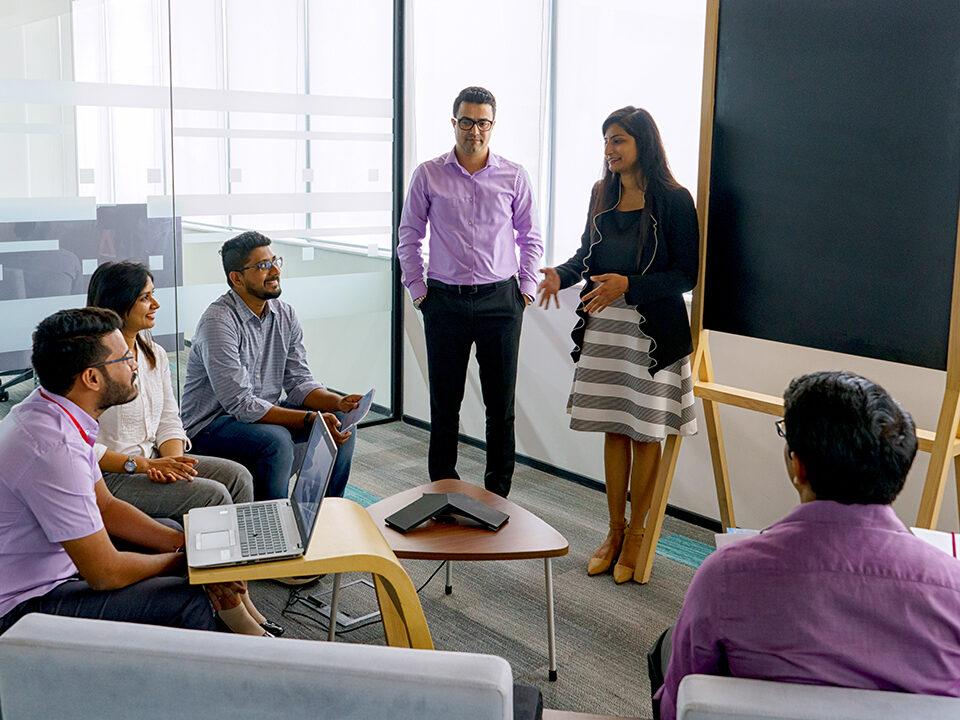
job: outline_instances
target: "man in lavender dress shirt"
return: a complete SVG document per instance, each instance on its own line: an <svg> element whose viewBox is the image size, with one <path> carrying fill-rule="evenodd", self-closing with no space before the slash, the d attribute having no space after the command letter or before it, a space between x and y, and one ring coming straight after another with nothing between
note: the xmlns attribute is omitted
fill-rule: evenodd
<svg viewBox="0 0 960 720"><path fill-rule="evenodd" d="M106 409L136 397L136 362L119 330L121 319L109 309L63 310L42 321L34 334L32 363L41 386L16 406L0 425L0 634L24 614L33 612L215 630L214 612L203 590L180 576L185 569L182 532L152 519L129 504L113 497L102 479L93 448L97 435L97 417ZM119 552L107 533L148 549L153 552Z"/></svg>
<svg viewBox="0 0 960 720"><path fill-rule="evenodd" d="M403 282L424 319L430 388L431 428L428 465L430 480L460 477L456 470L459 417L471 348L475 343L482 395L485 406L487 455L484 482L487 489L506 497L511 486L515 451L515 390L523 309L535 297L537 268L543 251L530 181L523 167L489 152L488 145L495 121L496 100L485 88L467 87L454 99L452 124L455 135L454 149L417 167L412 177L399 228L398 254ZM425 282L422 242L429 224L429 262Z"/></svg>
<svg viewBox="0 0 960 720"><path fill-rule="evenodd" d="M785 416L776 426L786 441L784 453L788 475L802 502L792 512L754 538L733 543L711 554L694 575L671 638L672 646L664 682L654 699L664 720L675 718L678 685L686 674L700 673L808 684L960 696L960 562L912 535L889 506L901 489L918 447L912 417L877 384L845 372L820 372L794 379L784 394ZM656 654L651 656L651 677L655 676Z"/></svg>

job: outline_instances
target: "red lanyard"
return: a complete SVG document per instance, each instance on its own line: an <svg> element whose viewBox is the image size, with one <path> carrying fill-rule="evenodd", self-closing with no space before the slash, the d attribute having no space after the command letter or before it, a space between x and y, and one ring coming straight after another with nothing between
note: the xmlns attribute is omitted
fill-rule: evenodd
<svg viewBox="0 0 960 720"><path fill-rule="evenodd" d="M60 407L69 417L76 427L85 443L92 446L93 445L90 441L87 435L75 417L61 404L44 393L41 388L39 391L44 398Z"/></svg>

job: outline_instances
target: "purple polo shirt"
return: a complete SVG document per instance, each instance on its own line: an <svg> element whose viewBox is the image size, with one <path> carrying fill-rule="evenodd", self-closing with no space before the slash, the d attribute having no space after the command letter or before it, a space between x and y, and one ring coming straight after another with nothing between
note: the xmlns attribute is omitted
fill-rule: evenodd
<svg viewBox="0 0 960 720"><path fill-rule="evenodd" d="M421 244L430 223L428 278L454 285L477 285L497 282L518 274L521 293L535 298L539 263L543 248L530 181L523 167L490 152L486 167L471 175L457 161L455 151L451 152L418 165L412 176L398 231L399 242L397 252L402 272L402 281L415 300L427 293Z"/></svg>
<svg viewBox="0 0 960 720"><path fill-rule="evenodd" d="M15 407L0 424L0 617L25 600L45 594L79 571L60 543L88 536L104 527L96 501L94 486L101 476L92 445L97 436L97 422L70 400L46 391L62 408L43 397L38 388ZM65 410L69 412L87 435L88 445Z"/></svg>
<svg viewBox="0 0 960 720"><path fill-rule="evenodd" d="M735 543L712 553L694 575L674 630L672 653L660 693L662 720L675 719L678 684L686 674L700 673L808 684L960 696L960 562L911 535L888 505L843 505L829 500L804 503L756 537Z"/></svg>

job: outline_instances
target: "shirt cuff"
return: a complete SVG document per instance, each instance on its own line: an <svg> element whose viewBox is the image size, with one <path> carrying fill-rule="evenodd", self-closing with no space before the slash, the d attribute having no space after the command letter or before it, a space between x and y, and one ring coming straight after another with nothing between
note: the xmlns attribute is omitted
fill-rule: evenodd
<svg viewBox="0 0 960 720"><path fill-rule="evenodd" d="M191 442L184 432L180 431L181 432L162 433L158 432L155 445L157 449L167 441L175 439L182 440L184 443L184 452L188 451L191 446Z"/></svg>
<svg viewBox="0 0 960 720"><path fill-rule="evenodd" d="M294 388L287 394L286 401L291 405L302 407L307 396L316 389L323 389L325 386L321 383L314 381L304 382Z"/></svg>
<svg viewBox="0 0 960 720"><path fill-rule="evenodd" d="M533 299L536 299L536 292L537 284L535 281L525 280L520 280L519 286L521 293Z"/></svg>
<svg viewBox="0 0 960 720"><path fill-rule="evenodd" d="M426 283L422 280L412 282L408 289L412 300L422 297L427 294L428 290Z"/></svg>

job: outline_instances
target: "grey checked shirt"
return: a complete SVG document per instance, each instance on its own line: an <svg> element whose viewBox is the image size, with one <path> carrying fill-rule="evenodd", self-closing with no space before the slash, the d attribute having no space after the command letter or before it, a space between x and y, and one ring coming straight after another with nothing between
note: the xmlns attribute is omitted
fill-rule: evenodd
<svg viewBox="0 0 960 720"><path fill-rule="evenodd" d="M279 299L268 300L263 317L257 317L236 293L231 289L208 307L199 321L189 354L181 415L186 433L191 438L216 418L228 414L245 423L255 423L280 401L282 390L290 404L301 405L309 393L324 386L314 379L307 364L302 338L302 328L292 307Z"/></svg>

